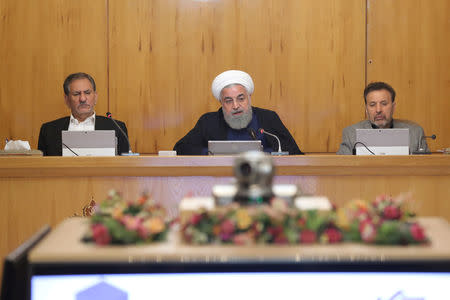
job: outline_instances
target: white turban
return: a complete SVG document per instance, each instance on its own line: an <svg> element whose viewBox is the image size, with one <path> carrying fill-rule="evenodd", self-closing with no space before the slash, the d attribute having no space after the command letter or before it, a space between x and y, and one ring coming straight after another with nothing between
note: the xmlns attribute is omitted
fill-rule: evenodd
<svg viewBox="0 0 450 300"><path fill-rule="evenodd" d="M245 88L250 96L254 90L254 84L252 79L249 74L245 72L237 70L229 70L220 74L213 80L212 85L212 92L215 98L220 101L220 95L223 88L231 84L239 84L245 87Z"/></svg>

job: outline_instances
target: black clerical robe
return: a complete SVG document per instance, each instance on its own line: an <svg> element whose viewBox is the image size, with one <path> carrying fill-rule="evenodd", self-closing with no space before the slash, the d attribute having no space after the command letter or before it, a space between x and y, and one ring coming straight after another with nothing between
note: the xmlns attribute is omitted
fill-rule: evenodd
<svg viewBox="0 0 450 300"><path fill-rule="evenodd" d="M201 155L203 149L208 147L208 140L227 140L227 133L230 128L223 117L222 107L216 112L210 112L201 116L194 128L175 144L174 149L178 155ZM261 128L268 132L277 135L281 143L281 147L283 151L288 151L290 155L302 154L294 139L282 122L278 115L274 111L263 109L256 107L252 107L254 115L255 115ZM278 149L278 143L275 138L269 136L265 136L272 149Z"/></svg>

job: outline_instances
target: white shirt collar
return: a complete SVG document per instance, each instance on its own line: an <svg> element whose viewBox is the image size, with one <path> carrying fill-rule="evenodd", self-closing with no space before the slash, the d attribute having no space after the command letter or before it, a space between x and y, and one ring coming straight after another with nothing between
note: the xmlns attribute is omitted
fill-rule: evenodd
<svg viewBox="0 0 450 300"><path fill-rule="evenodd" d="M78 121L71 113L69 125L68 131L84 131L95 130L95 121L96 115L94 111L94 114L87 118L83 121L82 122Z"/></svg>

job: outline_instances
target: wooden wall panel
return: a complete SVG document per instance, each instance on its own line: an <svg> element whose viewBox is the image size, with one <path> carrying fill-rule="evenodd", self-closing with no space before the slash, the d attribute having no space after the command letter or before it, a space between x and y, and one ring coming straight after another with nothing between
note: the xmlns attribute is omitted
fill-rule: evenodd
<svg viewBox="0 0 450 300"><path fill-rule="evenodd" d="M0 0L0 57L1 61L0 74L0 137L3 139L0 144L3 149L4 138L28 140L33 148L37 148L37 143L40 125L44 122L68 115L69 111L64 102L62 84L68 74L81 71L87 72L94 76L98 86L99 98L97 109L102 115L107 109L107 75L106 10L105 1L82 0L78 1L50 0L37 1L31 0Z"/></svg>
<svg viewBox="0 0 450 300"><path fill-rule="evenodd" d="M336 152L340 141L342 128L364 117L361 102L361 92L364 85L365 33L365 3L361 1L327 1L299 0L279 1L272 0L216 1L148 0L132 1L110 0L110 104L117 117L127 122L135 150L145 153L154 153L160 150L172 148L176 141L191 129L202 113L219 109L219 104L211 95L210 86L214 77L223 70L235 68L244 70L251 74L255 82L255 92L252 98L253 105L276 110L297 141L302 150L310 152Z"/></svg>
<svg viewBox="0 0 450 300"><path fill-rule="evenodd" d="M397 117L415 120L423 126L428 134L435 133L439 138L430 144L433 150L450 146L450 123L445 118L449 109L450 71L447 32L450 26L447 14L450 4L445 0L437 0L430 3L424 0L368 1L367 50L365 45L366 29L366 1L296 0L251 0L217 1L153 0L122 1L118 0L78 1L50 0L3 0L0 4L0 138L28 139L35 148L41 123L69 114L64 104L61 86L66 74L78 71L90 72L97 80L99 95L97 113L102 115L109 109L116 118L127 122L134 151L153 154L162 149L168 149L193 126L202 113L218 109L219 105L210 92L210 84L215 75L226 69L235 68L246 70L253 76L256 86L252 100L254 105L276 110L295 137L302 150L309 152L334 152L338 149L342 128L364 118L362 92L365 81L382 80L390 82L398 92ZM365 66L366 49L368 61Z"/></svg>
<svg viewBox="0 0 450 300"><path fill-rule="evenodd" d="M367 81L385 81L391 83L398 94L396 112L396 117L413 120L422 125L427 135L436 134L438 139L428 142L433 151L450 146L450 124L448 116L450 109L450 41L448 33L450 29L450 1L446 0L427 1L423 0L368 0L368 54Z"/></svg>

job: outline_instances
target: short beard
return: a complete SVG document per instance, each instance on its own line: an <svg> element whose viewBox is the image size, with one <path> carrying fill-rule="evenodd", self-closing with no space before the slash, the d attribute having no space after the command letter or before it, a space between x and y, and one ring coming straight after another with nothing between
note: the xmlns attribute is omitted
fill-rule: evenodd
<svg viewBox="0 0 450 300"><path fill-rule="evenodd" d="M374 119L373 123L369 118L369 122L371 123L372 127L378 128L381 129L389 128L391 127L393 123L393 120L392 117L390 121L385 120L380 124L378 125Z"/></svg>
<svg viewBox="0 0 450 300"><path fill-rule="evenodd" d="M231 114L227 114L223 109L223 112L224 118L227 124L233 129L237 130L241 129L246 128L251 121L252 119L252 108L250 105L249 108L245 113L245 111L241 114L243 115L234 116L230 113Z"/></svg>

